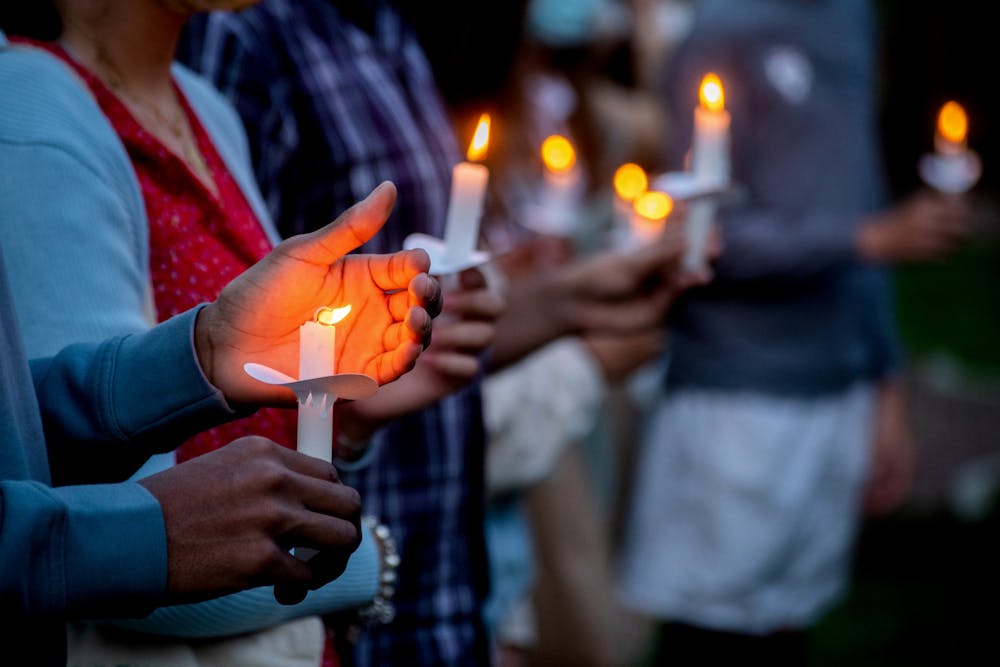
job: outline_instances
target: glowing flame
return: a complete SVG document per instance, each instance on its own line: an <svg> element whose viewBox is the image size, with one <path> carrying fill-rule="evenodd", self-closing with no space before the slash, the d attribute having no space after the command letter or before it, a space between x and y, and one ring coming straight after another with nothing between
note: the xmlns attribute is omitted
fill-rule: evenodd
<svg viewBox="0 0 1000 667"><path fill-rule="evenodd" d="M954 101L949 101L944 104L939 113L937 121L937 130L940 136L944 139L951 142L960 144L965 142L968 128L968 124L966 112L960 104Z"/></svg>
<svg viewBox="0 0 1000 667"><path fill-rule="evenodd" d="M699 90L699 101L701 106L710 111L719 112L724 110L725 106L725 100L723 87L720 78L714 73L707 73L702 81Z"/></svg>
<svg viewBox="0 0 1000 667"><path fill-rule="evenodd" d="M315 320L319 323L325 325L333 325L341 321L351 312L351 305L346 305L338 308L323 307L317 310L315 316Z"/></svg>
<svg viewBox="0 0 1000 667"><path fill-rule="evenodd" d="M671 197L664 192L656 191L646 191L637 197L633 204L634 211L647 220L653 221L657 221L665 219L673 209L674 203Z"/></svg>
<svg viewBox="0 0 1000 667"><path fill-rule="evenodd" d="M470 161L479 161L484 158L488 147L491 121L489 114L482 114L478 122L474 135L467 152L467 159Z"/></svg>
<svg viewBox="0 0 1000 667"><path fill-rule="evenodd" d="M648 178L644 169L638 165L633 163L625 163L616 170L613 179L613 183L616 194L625 201L632 201L646 190L648 186Z"/></svg>
<svg viewBox="0 0 1000 667"><path fill-rule="evenodd" d="M541 153L542 159L546 167L552 172L557 174L566 172L574 167L576 160L576 156L574 148L570 141L566 137L559 135L551 135L544 140L541 147Z"/></svg>

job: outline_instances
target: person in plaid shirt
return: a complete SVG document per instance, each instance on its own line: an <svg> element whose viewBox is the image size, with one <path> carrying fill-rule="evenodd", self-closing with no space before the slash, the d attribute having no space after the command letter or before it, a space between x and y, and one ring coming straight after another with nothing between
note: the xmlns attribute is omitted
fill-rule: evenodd
<svg viewBox="0 0 1000 667"><path fill-rule="evenodd" d="M452 165L461 159L459 145L420 45L395 11L384 4L314 0L276 0L234 13L212 13L190 28L180 51L182 61L208 77L234 104L245 123L259 187L283 237L312 230L318 221L329 220L384 180L394 182L399 192L396 208L381 234L361 248L364 253L401 249L404 237L416 231L442 237L448 202ZM397 613L391 623L367 628L339 659L349 665L488 665L489 643L481 612L488 589L488 569L484 535L484 437L479 376L437 402L390 421L374 434L367 466L342 471L343 479L361 493L366 512L379 516L397 538L401 559L393 602Z"/></svg>

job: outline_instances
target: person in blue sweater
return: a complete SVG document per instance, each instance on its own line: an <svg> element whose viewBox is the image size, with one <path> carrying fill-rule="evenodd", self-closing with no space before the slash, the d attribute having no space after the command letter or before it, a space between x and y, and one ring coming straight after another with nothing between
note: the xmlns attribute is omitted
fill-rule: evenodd
<svg viewBox="0 0 1000 667"><path fill-rule="evenodd" d="M102 343L71 345L52 357L28 361L23 349L0 252L0 503L0 612L5 651L39 665L65 664L65 620L70 618L144 614L156 606L199 600L254 587L274 585L276 598L290 604L339 575L360 540L360 497L340 482L333 466L252 436L214 452L134 482L110 479L108 462L125 456L135 461L173 446L194 432L252 412L258 406L295 406L295 396L286 389L256 382L244 373L243 364L253 361L295 373L299 325L319 307L345 299L362 306L353 322L384 335L338 337L345 366L387 383L409 370L428 341L432 316L440 312L440 284L426 274L430 260L423 251L342 257L380 231L395 200L395 188L386 183L321 231L288 240L226 287L216 301L194 308L144 332L114 337ZM51 474L61 458L81 447L91 452L90 467L73 471L77 484L63 487ZM17 152L24 147L17 132L0 134L2 152ZM317 548L321 553L306 564L288 552L296 544ZM5 210L20 194L0 186ZM58 188L58 179L50 173L38 185ZM39 53L27 52L1 58L45 58ZM35 267L41 281L48 267ZM2 70L0 85L10 83Z"/></svg>
<svg viewBox="0 0 1000 667"><path fill-rule="evenodd" d="M732 179L746 190L744 198L722 206L718 215L723 251L713 264L714 281L681 297L669 317L671 343L663 393L650 418L640 454L631 523L623 559L622 595L629 607L667 623L661 641L664 661L719 663L733 659L754 664L803 664L807 631L845 592L858 522L864 511L889 512L905 499L913 464L903 413L900 379L902 359L894 328L887 265L946 255L966 234L968 209L960 199L922 191L893 206L888 197L879 147L875 16L867 0L705 0L697 4L693 29L671 59L665 89L677 130L672 167L682 169L701 77L712 71L721 77L731 118Z"/></svg>

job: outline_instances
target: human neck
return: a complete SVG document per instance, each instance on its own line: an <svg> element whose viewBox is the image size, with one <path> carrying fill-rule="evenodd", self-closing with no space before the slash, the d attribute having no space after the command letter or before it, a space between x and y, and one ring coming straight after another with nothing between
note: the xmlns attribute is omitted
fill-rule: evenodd
<svg viewBox="0 0 1000 667"><path fill-rule="evenodd" d="M112 86L126 91L134 97L150 100L163 99L171 95L171 66L181 31L189 17L167 8L155 0L108 0L100 3L72 2L64 3L62 15L64 27L60 41L85 66Z"/></svg>

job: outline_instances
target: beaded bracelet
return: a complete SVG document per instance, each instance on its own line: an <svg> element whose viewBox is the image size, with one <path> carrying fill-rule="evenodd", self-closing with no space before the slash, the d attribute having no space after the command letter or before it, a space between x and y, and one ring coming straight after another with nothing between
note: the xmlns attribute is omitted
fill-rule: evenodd
<svg viewBox="0 0 1000 667"><path fill-rule="evenodd" d="M373 600L369 605L358 612L359 619L367 623L380 623L385 624L391 622L395 616L395 609L391 601L395 592L397 577L396 571L400 563L400 557L397 550L396 543L387 526L379 522L374 517L366 516L362 519L364 527L370 529L378 545L381 558L381 563L379 585Z"/></svg>

